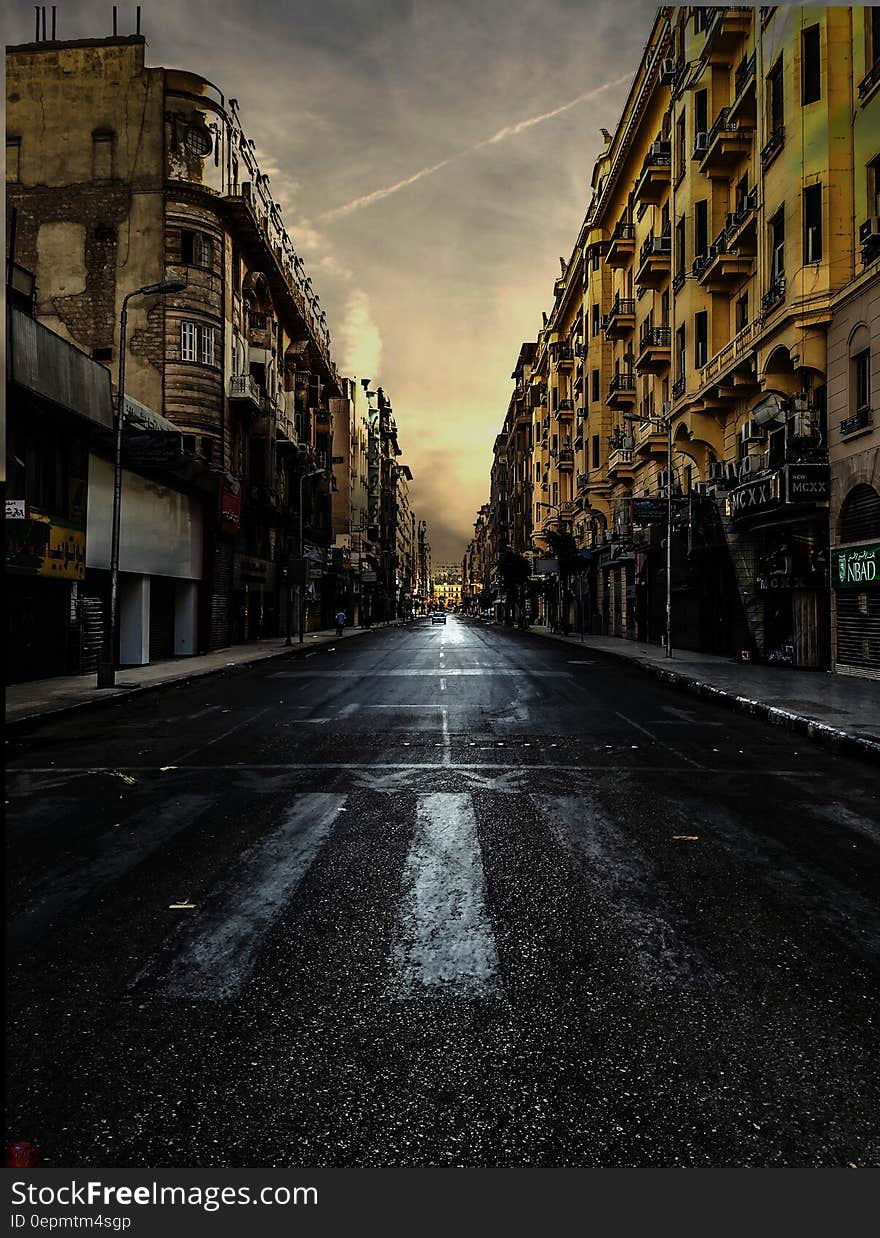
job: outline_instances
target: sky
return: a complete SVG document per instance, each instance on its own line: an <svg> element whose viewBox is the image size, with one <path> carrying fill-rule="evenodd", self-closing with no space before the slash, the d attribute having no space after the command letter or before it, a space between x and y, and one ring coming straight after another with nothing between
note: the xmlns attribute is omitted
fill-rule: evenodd
<svg viewBox="0 0 880 1238"><path fill-rule="evenodd" d="M148 65L184 68L206 76L239 103L241 119L328 316L334 357L342 372L382 385L395 407L403 456L413 471L412 502L418 518L428 520L434 562L460 562L478 508L487 499L493 440L504 421L519 344L536 336L543 310L550 311L560 257L569 257L588 203L590 171L603 146L600 127L614 130L657 7L635 0L309 0L275 2L146 0L141 6ZM59 38L103 37L112 31L112 5L67 0L58 6ZM2 3L4 33L9 43L33 39L34 5ZM119 4L119 34L135 32L135 4Z"/></svg>

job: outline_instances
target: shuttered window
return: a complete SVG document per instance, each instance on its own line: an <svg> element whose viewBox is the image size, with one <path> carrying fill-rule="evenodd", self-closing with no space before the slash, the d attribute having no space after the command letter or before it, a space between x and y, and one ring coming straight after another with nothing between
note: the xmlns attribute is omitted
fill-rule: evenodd
<svg viewBox="0 0 880 1238"><path fill-rule="evenodd" d="M191 322L183 322L181 325L181 361L198 361L196 338L196 324Z"/></svg>

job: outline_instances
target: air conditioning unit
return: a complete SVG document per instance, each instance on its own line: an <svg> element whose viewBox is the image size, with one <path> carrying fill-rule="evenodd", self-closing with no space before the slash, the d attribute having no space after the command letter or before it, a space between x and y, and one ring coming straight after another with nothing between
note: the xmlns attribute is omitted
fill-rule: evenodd
<svg viewBox="0 0 880 1238"><path fill-rule="evenodd" d="M869 246L875 248L880 247L880 217L874 216L866 219L859 227L859 243L861 247Z"/></svg>
<svg viewBox="0 0 880 1238"><path fill-rule="evenodd" d="M738 465L734 462L724 462L724 481L728 484L735 484L738 479L739 474Z"/></svg>
<svg viewBox="0 0 880 1238"><path fill-rule="evenodd" d="M749 419L741 428L740 433L740 439L743 445L747 445L757 443L763 443L765 440L765 435L764 428Z"/></svg>
<svg viewBox="0 0 880 1238"><path fill-rule="evenodd" d="M707 132L701 131L696 134L694 145L694 155L703 154L709 149L709 136Z"/></svg>
<svg viewBox="0 0 880 1238"><path fill-rule="evenodd" d="M680 69L679 62L671 59L665 59L661 61L660 70L660 82L664 85L673 85L678 77Z"/></svg>
<svg viewBox="0 0 880 1238"><path fill-rule="evenodd" d="M665 491L669 484L669 473L667 470L663 470L658 473L657 478L658 486L661 492Z"/></svg>
<svg viewBox="0 0 880 1238"><path fill-rule="evenodd" d="M727 474L727 466L726 462L715 462L709 464L708 472L710 482L722 482L726 480Z"/></svg>
<svg viewBox="0 0 880 1238"><path fill-rule="evenodd" d="M813 437L815 433L815 427L814 420L809 412L798 412L788 421L787 428L789 437L795 439L809 439Z"/></svg>
<svg viewBox="0 0 880 1238"><path fill-rule="evenodd" d="M739 464L739 480L746 480L763 471L765 467L766 459L764 453L758 453L743 457Z"/></svg>
<svg viewBox="0 0 880 1238"><path fill-rule="evenodd" d="M713 484L708 482L697 482L692 485L691 490L694 495L698 496L707 497L713 494L715 488Z"/></svg>

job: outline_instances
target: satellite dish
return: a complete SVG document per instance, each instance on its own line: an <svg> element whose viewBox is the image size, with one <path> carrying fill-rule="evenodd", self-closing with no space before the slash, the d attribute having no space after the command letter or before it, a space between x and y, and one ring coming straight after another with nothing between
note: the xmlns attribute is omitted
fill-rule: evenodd
<svg viewBox="0 0 880 1238"><path fill-rule="evenodd" d="M782 403L778 395L771 393L758 403L752 411L751 418L757 425L762 426L771 422L784 419L784 411Z"/></svg>

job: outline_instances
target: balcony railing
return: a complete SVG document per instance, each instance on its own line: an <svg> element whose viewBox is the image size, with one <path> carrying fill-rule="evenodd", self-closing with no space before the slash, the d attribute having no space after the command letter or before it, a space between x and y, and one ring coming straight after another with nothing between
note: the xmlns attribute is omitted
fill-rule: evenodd
<svg viewBox="0 0 880 1238"><path fill-rule="evenodd" d="M572 448L561 448L558 453L558 463L559 467L567 467L573 465L574 453Z"/></svg>
<svg viewBox="0 0 880 1238"><path fill-rule="evenodd" d="M229 381L229 401L249 401L258 408L262 408L263 395L255 379L249 374L233 375Z"/></svg>
<svg viewBox="0 0 880 1238"><path fill-rule="evenodd" d="M572 399L565 398L567 399L560 400L557 409L557 413L573 413L574 409L574 404Z"/></svg>
<svg viewBox="0 0 880 1238"><path fill-rule="evenodd" d="M578 473L576 481L576 486L579 491L585 489L589 483L589 473Z"/></svg>
<svg viewBox="0 0 880 1238"><path fill-rule="evenodd" d="M635 393L636 389L636 378L634 374L629 372L618 372L612 376L609 386L609 396L620 393Z"/></svg>
<svg viewBox="0 0 880 1238"><path fill-rule="evenodd" d="M769 139L763 148L760 157L762 168L766 169L773 161L783 149L785 133L784 125L779 125L771 134Z"/></svg>
<svg viewBox="0 0 880 1238"><path fill-rule="evenodd" d="M762 297L762 314L766 314L781 303L784 300L786 291L786 279L784 274L777 277L770 286L768 290Z"/></svg>
<svg viewBox="0 0 880 1238"><path fill-rule="evenodd" d="M866 97L880 81L880 57L878 57L863 79L860 82L858 88L859 98L862 99Z"/></svg>
<svg viewBox="0 0 880 1238"><path fill-rule="evenodd" d="M840 421L840 432L841 436L845 436L853 434L865 429L870 428L873 424L873 413L870 406L863 406L857 410L855 414L850 417Z"/></svg>
<svg viewBox="0 0 880 1238"><path fill-rule="evenodd" d="M640 349L653 348L671 348L671 328L667 326L647 326L642 329L640 336Z"/></svg>
<svg viewBox="0 0 880 1238"><path fill-rule="evenodd" d="M673 293L677 293L684 285L686 278L686 270L682 268L677 271L673 277L672 284Z"/></svg>
<svg viewBox="0 0 880 1238"><path fill-rule="evenodd" d="M726 232L728 239L734 235L742 225L757 209L758 201L758 193L757 186L753 186L743 198L734 211L728 213L726 219Z"/></svg>
<svg viewBox="0 0 880 1238"><path fill-rule="evenodd" d="M640 251L640 260L643 264L646 259L655 256L669 256L671 252L671 236L667 233L659 235L649 235L642 244Z"/></svg>
<svg viewBox="0 0 880 1238"><path fill-rule="evenodd" d="M738 97L743 91L755 73L756 61L756 54L754 51L749 55L745 56L738 67L735 74L735 97Z"/></svg>
<svg viewBox="0 0 880 1238"><path fill-rule="evenodd" d="M686 377L683 375L675 379L672 385L671 392L673 400L684 394L686 386Z"/></svg>
<svg viewBox="0 0 880 1238"><path fill-rule="evenodd" d="M621 298L617 296L604 322L604 329L606 336L614 337L621 330L626 330L627 325L620 320L635 316L635 299Z"/></svg>
<svg viewBox="0 0 880 1238"><path fill-rule="evenodd" d="M606 265L613 268L623 266L634 251L635 243L635 225L631 222L622 220L617 223L614 229L605 258Z"/></svg>

